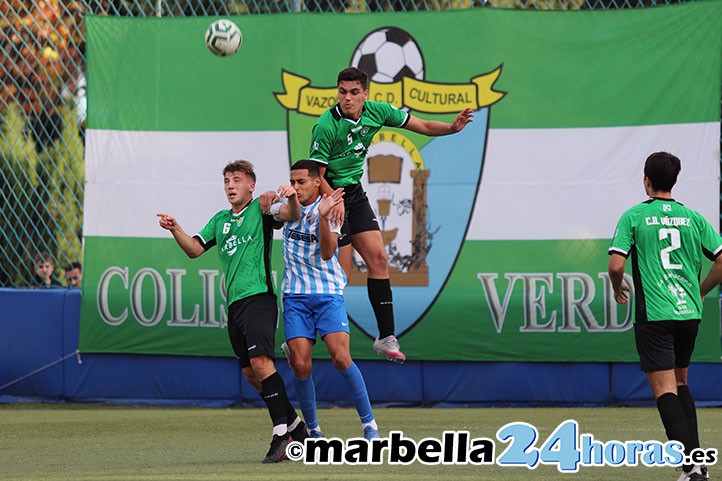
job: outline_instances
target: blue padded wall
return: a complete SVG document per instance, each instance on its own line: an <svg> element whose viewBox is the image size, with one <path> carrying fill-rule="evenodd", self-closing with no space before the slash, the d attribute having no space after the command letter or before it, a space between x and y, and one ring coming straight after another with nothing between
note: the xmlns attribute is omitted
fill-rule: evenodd
<svg viewBox="0 0 722 481"><path fill-rule="evenodd" d="M43 401L101 402L129 404L227 406L243 404L262 405L257 392L246 382L234 358L89 354L76 356L81 292L76 290L18 290L0 289L0 402ZM401 366L380 360L357 362L365 378L371 400L375 405L430 405L449 406L568 405L653 404L651 392L637 364L601 363L434 362L411 361ZM722 378L722 364L694 364L690 370L690 385L699 404L722 405L722 384L708 381ZM342 381L329 360L314 360L314 376L319 404L324 405L350 405ZM294 401L293 374L284 359L278 359L277 367L288 388L289 397Z"/></svg>

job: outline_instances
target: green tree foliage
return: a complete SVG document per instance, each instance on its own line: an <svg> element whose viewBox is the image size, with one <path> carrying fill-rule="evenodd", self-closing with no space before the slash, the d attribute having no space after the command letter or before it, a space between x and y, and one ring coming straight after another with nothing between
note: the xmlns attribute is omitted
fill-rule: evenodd
<svg viewBox="0 0 722 481"><path fill-rule="evenodd" d="M4 141L0 143L0 155L2 159L0 166L0 228L0 241L2 253L0 257L0 286L23 285L28 276L31 256L27 248L34 243L37 236L36 226L40 218L35 208L37 202L36 193L39 183L37 174L38 158L34 142L26 133L24 116L19 105L11 103L5 111L2 128L2 136Z"/></svg>
<svg viewBox="0 0 722 481"><path fill-rule="evenodd" d="M2 135L4 141L0 143L0 206L0 240L2 247L0 258L0 286L25 286L33 275L32 264L34 254L40 251L48 251L56 262L55 276L62 278L62 268L72 261L80 261L82 231L83 173L84 169L82 140L72 110L64 105L58 109L62 123L61 136L54 145L39 154L32 138L27 133L26 118L17 104L10 104L3 118Z"/></svg>
<svg viewBox="0 0 722 481"><path fill-rule="evenodd" d="M66 105L59 109L62 129L60 139L41 156L44 177L48 178L47 186L43 191L43 202L47 223L51 229L49 233L53 240L55 258L63 262L62 267L73 261L80 261L78 254L81 250L83 211L84 173L83 146L73 110Z"/></svg>
<svg viewBox="0 0 722 481"><path fill-rule="evenodd" d="M85 9L84 2L72 0L0 0L0 113L2 117L0 128L0 231L2 246L0 261L0 286L25 286L32 276L33 256L40 251L48 251L56 262L56 277L63 279L63 269L70 261L80 261L81 250L83 185L83 144L75 109L68 104L74 104L77 89L76 82L83 77L83 45L82 18Z"/></svg>

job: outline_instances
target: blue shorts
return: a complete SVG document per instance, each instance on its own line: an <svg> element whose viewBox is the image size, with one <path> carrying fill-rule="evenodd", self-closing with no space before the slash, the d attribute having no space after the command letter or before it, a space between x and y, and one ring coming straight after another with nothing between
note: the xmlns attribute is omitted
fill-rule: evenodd
<svg viewBox="0 0 722 481"><path fill-rule="evenodd" d="M330 333L339 332L349 332L349 322L344 302L343 295L325 294L283 294L283 319L286 340L301 337L315 340L317 331L321 338Z"/></svg>

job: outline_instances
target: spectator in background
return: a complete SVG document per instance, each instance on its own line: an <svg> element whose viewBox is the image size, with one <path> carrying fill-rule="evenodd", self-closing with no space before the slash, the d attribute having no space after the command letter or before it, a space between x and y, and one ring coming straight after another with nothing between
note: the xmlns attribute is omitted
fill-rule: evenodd
<svg viewBox="0 0 722 481"><path fill-rule="evenodd" d="M76 289L81 289L82 273L82 267L81 263L77 262L72 262L66 267L65 272L66 276L67 288Z"/></svg>
<svg viewBox="0 0 722 481"><path fill-rule="evenodd" d="M47 251L42 251L35 254L34 259L34 275L31 283L31 287L44 288L62 288L63 286L59 280L53 276L55 265L51 255Z"/></svg>

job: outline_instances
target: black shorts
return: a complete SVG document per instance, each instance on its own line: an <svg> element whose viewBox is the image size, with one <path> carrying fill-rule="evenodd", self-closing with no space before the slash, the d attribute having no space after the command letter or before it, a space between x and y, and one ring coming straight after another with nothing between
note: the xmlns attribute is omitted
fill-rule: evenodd
<svg viewBox="0 0 722 481"><path fill-rule="evenodd" d="M245 298L234 302L229 306L228 315L228 333L233 350L242 368L249 367L251 358L263 355L275 360L275 335L278 317L278 309L276 295L264 293Z"/></svg>
<svg viewBox="0 0 722 481"><path fill-rule="evenodd" d="M339 247L351 244L352 236L359 233L373 230L380 231L379 225L375 213L361 184L359 183L350 185L344 187L345 194L344 196L345 218L338 241Z"/></svg>
<svg viewBox="0 0 722 481"><path fill-rule="evenodd" d="M640 358L641 370L647 372L670 370L676 368L685 368L689 367L699 326L700 320L677 321L672 320L664 321L651 321L634 324L636 348Z"/></svg>

